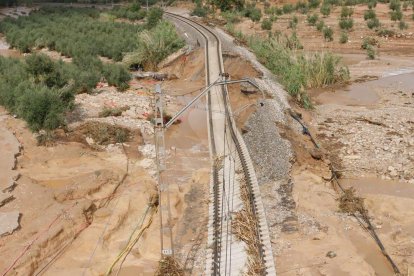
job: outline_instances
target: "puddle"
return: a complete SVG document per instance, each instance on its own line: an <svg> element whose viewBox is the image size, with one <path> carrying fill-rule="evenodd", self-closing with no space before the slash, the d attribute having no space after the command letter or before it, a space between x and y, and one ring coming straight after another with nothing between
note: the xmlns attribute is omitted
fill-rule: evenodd
<svg viewBox="0 0 414 276"><path fill-rule="evenodd" d="M315 98L318 104L332 104L354 106L367 106L374 105L379 102L380 98L377 91L387 88L392 88L392 90L411 90L414 86L414 72L403 74L396 74L399 72L404 72L409 69L401 69L398 71L393 71L389 73L394 75L362 83L355 83L350 85L343 89L336 90L335 92L329 91L325 91L321 93Z"/></svg>
<svg viewBox="0 0 414 276"><path fill-rule="evenodd" d="M173 147L187 149L192 149L196 144L199 151L200 150L205 150L208 146L207 114L205 110L205 101L201 101L193 107L184 112L180 118L181 122L179 125L176 125L169 128L166 135L166 144L167 148L172 146ZM190 97L179 97L177 100L181 103L183 108L192 98Z"/></svg>
<svg viewBox="0 0 414 276"><path fill-rule="evenodd" d="M400 197L414 199L414 185L404 182L400 182L392 180L384 180L376 178L362 178L358 179L340 179L340 183L347 188L353 186L359 193L364 194L379 194Z"/></svg>
<svg viewBox="0 0 414 276"><path fill-rule="evenodd" d="M380 250L373 240L373 239L360 236L361 235L348 235L348 237L353 244L356 248L359 254L363 256L364 260L374 269L376 276L385 276L394 275L393 269L387 260L382 254Z"/></svg>

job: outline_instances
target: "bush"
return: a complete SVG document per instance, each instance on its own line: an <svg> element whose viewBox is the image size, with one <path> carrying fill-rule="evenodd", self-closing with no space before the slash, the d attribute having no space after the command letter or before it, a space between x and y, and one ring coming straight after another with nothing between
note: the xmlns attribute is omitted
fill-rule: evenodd
<svg viewBox="0 0 414 276"><path fill-rule="evenodd" d="M395 32L393 30L385 29L378 29L380 30L376 30L378 31L376 32L378 36L385 37L391 37L395 35Z"/></svg>
<svg viewBox="0 0 414 276"><path fill-rule="evenodd" d="M284 4L282 7L283 12L284 14L288 14L294 11L294 8L292 4Z"/></svg>
<svg viewBox="0 0 414 276"><path fill-rule="evenodd" d="M344 44L348 42L348 36L346 32L341 32L340 38L339 41L341 44Z"/></svg>
<svg viewBox="0 0 414 276"><path fill-rule="evenodd" d="M138 64L143 66L147 70L157 70L157 64L173 52L184 46L184 42L177 34L173 25L167 22L163 21L150 31L143 31L139 36L138 41L139 45L136 51L129 53L125 56L124 62L129 66Z"/></svg>
<svg viewBox="0 0 414 276"><path fill-rule="evenodd" d="M404 21L400 21L399 24L399 29L402 30L408 29L408 24Z"/></svg>
<svg viewBox="0 0 414 276"><path fill-rule="evenodd" d="M231 24L237 23L241 21L239 13L233 12L231 11L221 12L222 17L226 20L227 23L233 23Z"/></svg>
<svg viewBox="0 0 414 276"><path fill-rule="evenodd" d="M128 107L114 108L104 107L100 113L99 112L99 117L108 117L112 116L117 117L122 115L122 113L128 109Z"/></svg>
<svg viewBox="0 0 414 276"><path fill-rule="evenodd" d="M309 6L309 8L314 9L318 8L320 4L320 0L309 0L308 4Z"/></svg>
<svg viewBox="0 0 414 276"><path fill-rule="evenodd" d="M368 37L370 36L363 38L363 41L361 47L363 49L368 49L370 45L371 46L377 46L378 44L378 40L376 38L372 37Z"/></svg>
<svg viewBox="0 0 414 276"><path fill-rule="evenodd" d="M392 11L390 14L391 20L393 21L397 21L402 20L403 15L401 11L399 10L395 11Z"/></svg>
<svg viewBox="0 0 414 276"><path fill-rule="evenodd" d="M368 59L372 59L371 60L375 59L376 53L376 52L373 46L369 45L368 45L367 49L366 47L367 55Z"/></svg>
<svg viewBox="0 0 414 276"><path fill-rule="evenodd" d="M291 20L289 22L289 28L294 29L296 29L297 23L298 25L298 20L297 16L293 16Z"/></svg>
<svg viewBox="0 0 414 276"><path fill-rule="evenodd" d="M404 1L403 6L403 10L406 11L408 10L409 3L406 1Z"/></svg>
<svg viewBox="0 0 414 276"><path fill-rule="evenodd" d="M326 17L327 15L328 17L331 11L331 6L328 4L323 4L320 9L321 14Z"/></svg>
<svg viewBox="0 0 414 276"><path fill-rule="evenodd" d="M367 25L369 29L371 29L378 28L380 25L380 23L378 19L376 18L372 19L371 19L367 21Z"/></svg>
<svg viewBox="0 0 414 276"><path fill-rule="evenodd" d="M314 15L308 15L307 18L308 24L311 26L315 26L315 25L319 18L317 14L312 14Z"/></svg>
<svg viewBox="0 0 414 276"><path fill-rule="evenodd" d="M261 27L264 30L271 30L272 28L272 21L268 19L264 19L262 22Z"/></svg>
<svg viewBox="0 0 414 276"><path fill-rule="evenodd" d="M250 12L248 16L253 22L259 22L262 16L261 11L261 10L257 8L253 8Z"/></svg>
<svg viewBox="0 0 414 276"><path fill-rule="evenodd" d="M285 47L290 49L292 50L299 49L303 49L303 46L300 41L298 37L296 32L293 32L291 36L290 37L286 36L285 37Z"/></svg>
<svg viewBox="0 0 414 276"><path fill-rule="evenodd" d="M260 61L270 70L279 77L279 79L289 93L306 108L310 108L312 105L308 96L305 91L305 88L319 87L345 81L349 79L349 72L347 68L340 65L340 59L332 54L316 54L310 55L296 54L286 46L286 41L280 38L271 37L264 39L257 37L251 37L248 41L249 45Z"/></svg>
<svg viewBox="0 0 414 276"><path fill-rule="evenodd" d="M346 6L343 6L341 10L341 18L346 18L351 17L353 13L353 9Z"/></svg>
<svg viewBox="0 0 414 276"><path fill-rule="evenodd" d="M160 8L151 8L148 13L147 18L147 28L150 29L154 28L161 20L163 15L163 10Z"/></svg>
<svg viewBox="0 0 414 276"><path fill-rule="evenodd" d="M389 6L389 8L393 11L400 11L401 9L401 4L399 0L391 0Z"/></svg>
<svg viewBox="0 0 414 276"><path fill-rule="evenodd" d="M136 3L126 6L122 6L116 7L109 11L109 14L115 17L116 18L124 18L132 21L144 19L146 15L146 10L140 8L142 7L137 3Z"/></svg>
<svg viewBox="0 0 414 276"><path fill-rule="evenodd" d="M206 8L202 5L201 1L197 1L196 4L196 6L192 12L191 15L195 16L204 17L206 16L208 12Z"/></svg>
<svg viewBox="0 0 414 276"><path fill-rule="evenodd" d="M296 4L295 9L301 13L304 14L306 14L309 10L308 4L306 2L298 1Z"/></svg>
<svg viewBox="0 0 414 276"><path fill-rule="evenodd" d="M121 90L126 90L129 86L128 82L130 81L131 77L130 73L128 71L125 67L124 65L116 64L106 64L103 66L103 70L105 78L109 85L113 85L118 87Z"/></svg>
<svg viewBox="0 0 414 276"><path fill-rule="evenodd" d="M64 123L64 112L73 106L73 102L74 98L73 93L69 88L48 87L45 82L47 75L60 67L43 56L37 57L30 57L30 61L12 59L0 57L0 103L10 111L26 121L31 130L36 131L43 129L50 130L58 127ZM42 62L40 66L33 64L34 59ZM35 73L38 77L35 81Z"/></svg>
<svg viewBox="0 0 414 276"><path fill-rule="evenodd" d="M325 26L323 29L323 33L325 41L333 41L333 31L329 26Z"/></svg>
<svg viewBox="0 0 414 276"><path fill-rule="evenodd" d="M324 21L320 20L322 21L319 21L316 25L316 27L318 31L322 31L324 27L325 26Z"/></svg>
<svg viewBox="0 0 414 276"><path fill-rule="evenodd" d="M376 14L374 10L370 9L368 11L367 9L364 13L364 20L373 19L377 18L376 17Z"/></svg>
<svg viewBox="0 0 414 276"><path fill-rule="evenodd" d="M351 18L341 18L339 22L339 24L340 28L344 30L348 30L352 29L353 25L353 19Z"/></svg>
<svg viewBox="0 0 414 276"><path fill-rule="evenodd" d="M377 1L376 0L372 0L368 2L368 8L371 9L375 8L377 4Z"/></svg>

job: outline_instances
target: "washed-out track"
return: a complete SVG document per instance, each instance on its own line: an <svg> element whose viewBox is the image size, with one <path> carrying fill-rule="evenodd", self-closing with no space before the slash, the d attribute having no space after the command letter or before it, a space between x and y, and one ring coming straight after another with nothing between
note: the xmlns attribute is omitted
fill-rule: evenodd
<svg viewBox="0 0 414 276"><path fill-rule="evenodd" d="M208 121L210 148L210 154L215 163L212 167L212 171L210 195L211 199L209 211L210 215L208 229L208 248L206 264L206 275L239 275L240 271L244 269L247 263L247 258L245 250L246 245L236 241L232 232L232 217L235 212L240 210L244 204L240 197L240 181L245 181L249 196L248 203L256 219L254 226L258 243L257 245L260 249L260 259L265 268L265 275L276 275L268 228L255 172L246 146L243 139L234 122L229 103L227 86L222 84L216 96L220 97L218 106L223 117L224 125L224 151L221 151L221 157L217 148L217 137L223 134L215 132L215 122L213 118L216 114L211 110L218 110L212 107L214 100L213 92L207 94ZM190 26L194 29L203 37L205 45L206 86L216 81L211 74L211 67L218 66L211 61L217 57L219 74L225 73L221 49L221 42L219 38L212 30L193 20L173 13L165 12L166 16ZM216 166L219 158L223 160L224 165ZM226 132L229 138L226 140Z"/></svg>

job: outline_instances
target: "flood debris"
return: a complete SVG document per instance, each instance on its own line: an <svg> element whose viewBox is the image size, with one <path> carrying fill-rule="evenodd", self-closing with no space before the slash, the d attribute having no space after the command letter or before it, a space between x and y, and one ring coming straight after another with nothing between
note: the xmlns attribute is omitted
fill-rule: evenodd
<svg viewBox="0 0 414 276"><path fill-rule="evenodd" d="M249 276L258 275L265 275L265 270L266 268L262 260L261 250L260 245L260 240L258 236L257 228L258 222L256 217L250 205L251 205L249 193L246 181L242 178L240 181L240 188L241 198L244 204L243 209L236 213L234 218L232 222L232 231L236 238L244 242L246 245L248 259L247 266L247 270L245 275Z"/></svg>
<svg viewBox="0 0 414 276"><path fill-rule="evenodd" d="M158 276L183 276L184 272L181 266L177 261L176 259L170 256L165 256L160 260L158 269L155 275Z"/></svg>

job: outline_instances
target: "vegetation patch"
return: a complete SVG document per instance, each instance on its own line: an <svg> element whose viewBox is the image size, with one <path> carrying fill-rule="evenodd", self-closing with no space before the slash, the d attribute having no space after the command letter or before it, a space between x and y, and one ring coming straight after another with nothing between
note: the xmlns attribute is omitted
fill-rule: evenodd
<svg viewBox="0 0 414 276"><path fill-rule="evenodd" d="M110 117L112 116L117 117L122 115L122 111L123 112L129 109L129 108L127 105L126 107L112 108L108 107L104 107L102 111L99 113L99 117Z"/></svg>
<svg viewBox="0 0 414 276"><path fill-rule="evenodd" d="M297 53L287 46L288 42L285 37L270 37L265 39L253 36L247 39L249 46L254 52L261 63L262 63L275 74L279 77L279 81L283 84L286 90L306 108L310 108L312 105L308 96L305 91L306 88L319 87L349 80L349 70L340 64L340 58L332 54L326 53L319 53L308 55L301 53Z"/></svg>
<svg viewBox="0 0 414 276"><path fill-rule="evenodd" d="M123 143L129 141L131 137L131 131L128 129L123 127L102 122L96 122L90 121L85 123L80 126L74 131L76 135L80 135L83 137L81 140L85 141L85 139L90 138L92 139L91 144L104 145L119 143Z"/></svg>
<svg viewBox="0 0 414 276"><path fill-rule="evenodd" d="M143 31L139 36L139 42L137 50L127 54L124 59L124 61L128 66L132 66L138 64L142 65L147 70L157 70L158 63L168 56L168 55L184 46L184 42L177 34L173 25L167 22L163 21L156 25L157 26L150 30Z"/></svg>
<svg viewBox="0 0 414 276"><path fill-rule="evenodd" d="M32 55L23 60L0 57L0 104L12 113L25 120L31 130L36 131L43 129L49 130L54 129L64 124L64 113L73 107L74 93L74 85L70 77L70 68L65 67L63 62L53 62L47 56L41 55Z"/></svg>

